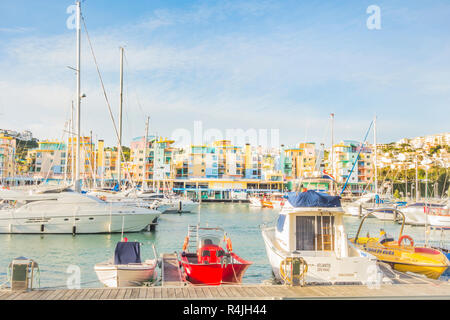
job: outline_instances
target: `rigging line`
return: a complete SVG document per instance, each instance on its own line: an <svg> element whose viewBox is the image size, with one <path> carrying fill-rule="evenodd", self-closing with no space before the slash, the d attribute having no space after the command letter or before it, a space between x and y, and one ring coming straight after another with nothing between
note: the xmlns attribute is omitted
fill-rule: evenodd
<svg viewBox="0 0 450 320"><path fill-rule="evenodd" d="M357 162L364 145L367 141L367 137L369 133L374 121L371 121L370 125L363 140L363 142L360 147L359 151L356 158L351 170L341 191L340 194L341 195L345 190L347 186L349 180Z"/></svg>
<svg viewBox="0 0 450 320"><path fill-rule="evenodd" d="M143 110L142 106L140 102L140 100L138 96L137 91L133 90L132 90L136 98L136 100L140 110L141 111L143 116L145 116L145 114ZM131 69L129 65L127 57L125 51L124 53L125 63L127 66L130 71ZM128 88L128 85L127 86Z"/></svg>
<svg viewBox="0 0 450 320"><path fill-rule="evenodd" d="M97 72L100 80L103 93L106 100L110 116L113 123L114 130L116 134L117 141L121 141L120 140L116 124L112 112L110 103L107 95L102 76L101 75L97 61L89 35L85 21L84 17L82 14L81 16L88 41L90 47L91 53L93 57ZM120 145L118 149L119 157L121 157L125 163L125 157L122 150L122 146ZM125 166L125 170L129 177L132 177L131 176L128 166ZM132 181L132 186L135 187L134 183L131 178L130 179L131 183Z"/></svg>

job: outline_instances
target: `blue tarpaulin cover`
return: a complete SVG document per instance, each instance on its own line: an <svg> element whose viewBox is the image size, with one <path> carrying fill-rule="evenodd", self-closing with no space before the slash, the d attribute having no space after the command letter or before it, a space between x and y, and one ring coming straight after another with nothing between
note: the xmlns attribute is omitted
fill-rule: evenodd
<svg viewBox="0 0 450 320"><path fill-rule="evenodd" d="M288 200L290 204L294 207L341 207L340 198L339 196L332 196L322 193L317 192L313 190L307 190L309 191L299 193L293 192L288 193Z"/></svg>
<svg viewBox="0 0 450 320"><path fill-rule="evenodd" d="M114 264L118 265L121 264L137 263L141 263L140 252L140 243L138 242L118 242L116 246L115 253Z"/></svg>

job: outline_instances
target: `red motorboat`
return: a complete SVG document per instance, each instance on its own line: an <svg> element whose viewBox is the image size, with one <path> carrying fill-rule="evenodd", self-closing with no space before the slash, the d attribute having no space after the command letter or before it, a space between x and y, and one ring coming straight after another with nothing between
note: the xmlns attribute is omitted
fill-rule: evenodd
<svg viewBox="0 0 450 320"><path fill-rule="evenodd" d="M190 226L187 236L183 245L183 251L181 255L181 262L185 275L186 280L193 284L200 285L236 284L242 282L242 278L245 272L252 263L241 258L232 251L232 243L221 228L210 228L195 226ZM191 249L196 252L189 252L189 248ZM227 247L225 251L221 245Z"/></svg>

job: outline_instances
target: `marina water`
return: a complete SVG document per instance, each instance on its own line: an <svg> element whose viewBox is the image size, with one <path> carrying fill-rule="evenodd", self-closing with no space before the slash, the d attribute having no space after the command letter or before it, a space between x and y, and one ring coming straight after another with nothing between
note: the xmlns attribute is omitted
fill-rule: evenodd
<svg viewBox="0 0 450 320"><path fill-rule="evenodd" d="M198 212L161 215L155 231L148 232L123 234L131 241L138 241L142 243L141 256L142 260L153 258L152 244L155 244L158 254L163 253L180 252L189 224L194 225L200 221L201 226L222 227L231 239L233 244L233 250L240 256L254 263L247 271L243 279L243 283L258 283L272 279L272 272L266 254L260 228L262 224L274 225L279 211L271 209L251 207L247 204L215 203L204 203L199 206ZM78 266L80 271L80 288L90 288L102 287L94 271L94 264L108 260L113 256L116 243L121 240L121 234L79 235L75 236L67 235L31 235L17 234L13 235L4 234L0 236L0 284L7 281L7 269L10 262L16 257L23 256L33 259L40 264L40 288L65 288L76 267L69 268L69 266ZM375 218L366 219L361 235L365 237L369 230L371 237L378 237L381 228L397 239L401 225L388 221L381 221ZM403 234L409 234L417 244L424 244L426 235L424 227L405 226ZM345 225L348 235L352 237L356 234L360 221L358 217L345 216ZM449 231L442 232L437 230L432 230L428 235L429 243L437 245L441 240L446 244L446 237L450 237Z"/></svg>

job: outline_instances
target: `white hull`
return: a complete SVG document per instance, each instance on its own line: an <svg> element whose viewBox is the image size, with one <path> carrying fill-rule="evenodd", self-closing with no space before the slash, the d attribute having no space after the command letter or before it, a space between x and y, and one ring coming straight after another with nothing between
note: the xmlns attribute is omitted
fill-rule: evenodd
<svg viewBox="0 0 450 320"><path fill-rule="evenodd" d="M109 263L104 263L96 264L94 268L98 278L101 283L108 287L128 287L141 286L145 282L150 282L155 280L157 276L156 265L156 260L147 260L141 264L117 265L113 265Z"/></svg>
<svg viewBox="0 0 450 320"><path fill-rule="evenodd" d="M131 214L110 216L106 215L101 216L95 215L78 216L75 219L73 216L51 217L48 216L42 219L17 218L13 219L8 219L0 218L0 233L19 234L70 234L74 233L78 234L111 233L130 232L139 232L143 230L150 224L154 223L154 220L160 215L159 214L141 214L135 215ZM93 221L89 219L93 217Z"/></svg>
<svg viewBox="0 0 450 320"><path fill-rule="evenodd" d="M52 195L57 199L35 201L23 205L17 208L12 208L0 210L0 233L21 234L80 234L103 233L135 232L140 232L150 224L155 223L160 214L159 211L136 207L107 203L74 193L62 194Z"/></svg>
<svg viewBox="0 0 450 320"><path fill-rule="evenodd" d="M274 228L267 228L262 231L263 237L267 254L275 277L278 281L282 281L280 274L280 265L282 261L288 257L293 257L297 256L305 259L308 265L308 269L305 278L305 282L311 284L344 284L348 283L363 284L368 284L372 283L378 279L380 272L376 263L376 258L365 253L353 247L349 249L357 253L353 256L338 258L333 253L323 253L322 255L317 252L291 253L284 251L277 246Z"/></svg>
<svg viewBox="0 0 450 320"><path fill-rule="evenodd" d="M183 200L173 200L168 204L162 204L167 206L167 208L163 211L161 212L166 213L175 213L188 212L192 212L198 209L199 204L195 202L188 200L189 201Z"/></svg>
<svg viewBox="0 0 450 320"><path fill-rule="evenodd" d="M258 198L251 197L249 198L250 204L250 206L255 207L262 207L262 204L260 199Z"/></svg>

